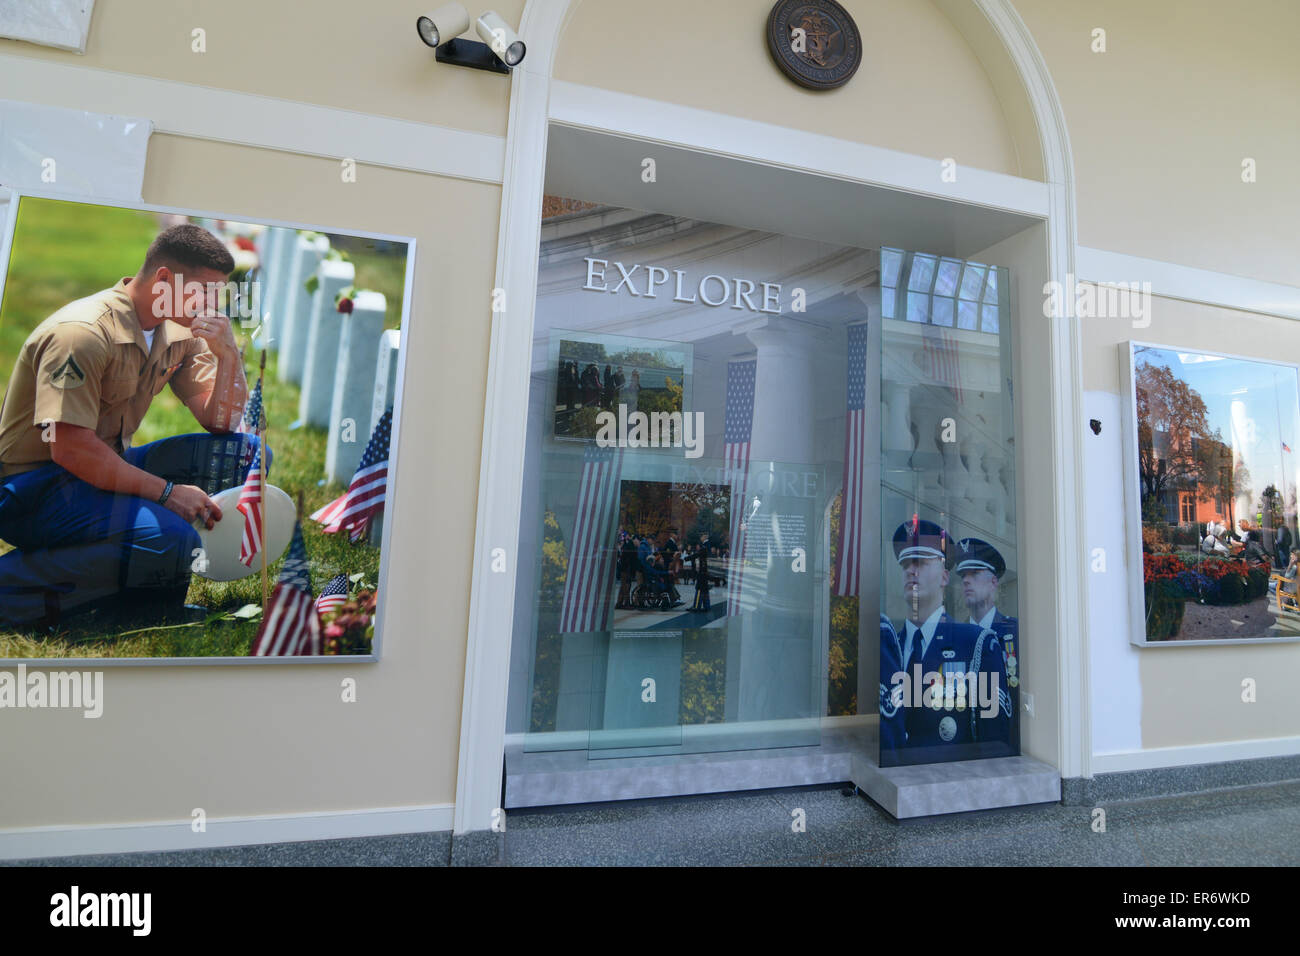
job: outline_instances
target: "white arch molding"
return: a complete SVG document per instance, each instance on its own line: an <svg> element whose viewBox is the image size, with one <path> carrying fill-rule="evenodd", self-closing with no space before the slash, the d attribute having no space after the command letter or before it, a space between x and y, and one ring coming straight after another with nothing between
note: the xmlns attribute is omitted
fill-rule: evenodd
<svg viewBox="0 0 1300 956"><path fill-rule="evenodd" d="M568 0L528 0L518 32L529 42L530 56L513 72L498 243L496 286L505 292L506 310L493 313L484 424L454 822L454 833L490 829L502 796L509 668L517 561L519 505L522 493L526 419L518 412L527 402L553 62L572 3ZM1069 302L1066 314L1049 322L1054 448L1059 721L1059 767L1064 777L1090 776L1091 748L1088 721L1084 522L1074 503L1082 500L1081 414L1082 398L1079 329ZM1001 43L1023 86L1036 122L1046 183L1049 278L1063 283L1073 271L1076 254L1075 194L1072 159L1063 111L1043 58L1010 0L963 0L979 11ZM500 547L508 557L505 572L492 572L492 553ZM861 180L906 189L912 184L882 180L878 170ZM749 156L732 145L727 151L730 156L771 161L771 157ZM797 167L812 174L821 171L805 158Z"/></svg>

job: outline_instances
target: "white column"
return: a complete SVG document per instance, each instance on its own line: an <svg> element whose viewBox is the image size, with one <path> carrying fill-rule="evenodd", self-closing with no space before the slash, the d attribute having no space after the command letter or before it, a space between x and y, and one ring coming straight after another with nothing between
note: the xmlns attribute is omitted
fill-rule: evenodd
<svg viewBox="0 0 1300 956"><path fill-rule="evenodd" d="M757 350L755 401L751 438L751 469L746 493L751 503L756 493L761 499L761 507L747 522L757 531L746 530L745 558L759 560L758 572L745 577L763 588L757 605L730 633L741 635L738 717L743 721L816 716L821 696L814 676L821 661L815 616L817 545L811 535L822 510L813 506L825 495L822 487L811 500L788 496L783 481L784 473L815 462L816 399L818 384L817 355L822 329L787 317L758 318L737 328ZM790 540L776 540L782 517L788 522L802 516L809 538L801 542L806 551L806 570L795 572ZM758 554L752 545L771 537L771 550Z"/></svg>
<svg viewBox="0 0 1300 956"><path fill-rule="evenodd" d="M758 354L751 452L752 459L791 462L809 462L813 460L813 431L814 399L817 374L815 353L817 340L806 327L789 328L790 318L761 318L743 327L742 331L755 346Z"/></svg>

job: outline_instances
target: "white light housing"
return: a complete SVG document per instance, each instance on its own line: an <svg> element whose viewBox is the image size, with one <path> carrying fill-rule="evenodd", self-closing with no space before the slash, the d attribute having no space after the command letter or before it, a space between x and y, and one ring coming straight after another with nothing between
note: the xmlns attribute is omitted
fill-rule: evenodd
<svg viewBox="0 0 1300 956"><path fill-rule="evenodd" d="M476 31L482 40L503 63L510 67L514 67L523 60L526 53L526 46L512 28L494 11L485 11L475 23Z"/></svg>
<svg viewBox="0 0 1300 956"><path fill-rule="evenodd" d="M421 16L417 19L417 30L422 41L427 45L435 48L466 32L470 25L470 17L465 7L458 3L447 4L428 14Z"/></svg>

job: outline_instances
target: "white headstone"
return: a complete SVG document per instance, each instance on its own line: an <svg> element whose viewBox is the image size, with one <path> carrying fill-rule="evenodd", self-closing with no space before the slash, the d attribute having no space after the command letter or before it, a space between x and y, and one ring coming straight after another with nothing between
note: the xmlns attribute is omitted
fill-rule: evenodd
<svg viewBox="0 0 1300 956"><path fill-rule="evenodd" d="M278 312L288 286L286 275L289 269L289 251L295 241L296 231L277 227L268 227L264 233L260 249L261 261L260 280L263 316L269 313L273 316Z"/></svg>
<svg viewBox="0 0 1300 956"><path fill-rule="evenodd" d="M272 344L279 352L277 375L278 380L298 384L302 380L307 331L313 311L314 296L305 287L307 280L316 273L329 249L329 240L322 236L310 240L300 235L294 240L285 292L279 314L272 321Z"/></svg>
<svg viewBox="0 0 1300 956"><path fill-rule="evenodd" d="M285 371L285 360L291 348L302 356L299 422L323 428L329 427L342 316L337 310L335 299L338 293L354 284L355 268L351 262L327 259L321 262L317 271L318 285L310 307L309 320L294 331L294 338L283 347L279 369ZM374 352L370 358L373 370Z"/></svg>
<svg viewBox="0 0 1300 956"><path fill-rule="evenodd" d="M372 432L385 412L392 409L395 405L397 372L400 353L400 331L395 329L384 331L380 341L374 383L374 392L371 410L369 427Z"/></svg>
<svg viewBox="0 0 1300 956"><path fill-rule="evenodd" d="M363 291L354 298L352 314L339 314L341 322L329 417L329 436L326 448L326 477L329 482L348 484L357 468L370 437L368 426L376 389L375 378L386 309L386 296L377 292Z"/></svg>

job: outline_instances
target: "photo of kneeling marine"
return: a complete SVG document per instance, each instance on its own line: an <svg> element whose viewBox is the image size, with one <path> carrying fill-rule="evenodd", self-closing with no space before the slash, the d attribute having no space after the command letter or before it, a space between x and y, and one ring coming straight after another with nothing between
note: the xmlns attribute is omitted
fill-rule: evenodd
<svg viewBox="0 0 1300 956"><path fill-rule="evenodd" d="M217 311L213 297L192 290L222 287L236 264L225 244L198 225L184 224L164 230L150 245L138 273L57 310L28 334L15 362L0 414L0 538L14 547L0 558L0 624L8 628L47 624L99 607L162 620L183 619L193 562L201 544L197 523L209 529L228 517L212 496L242 483L260 447L257 435L236 432L249 391L230 319ZM196 431L136 446L131 441L154 399L168 387L192 414ZM264 468L273 457L266 448Z"/></svg>

